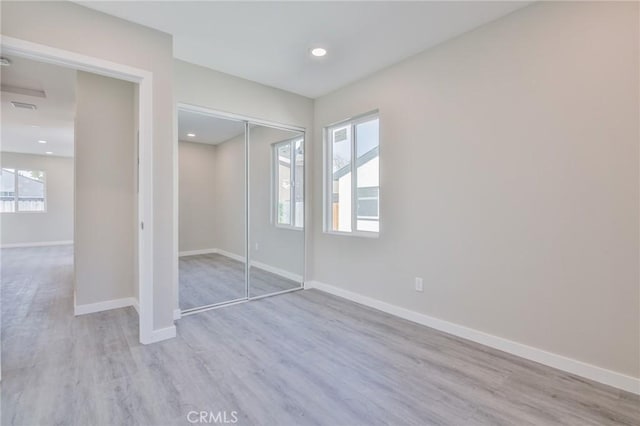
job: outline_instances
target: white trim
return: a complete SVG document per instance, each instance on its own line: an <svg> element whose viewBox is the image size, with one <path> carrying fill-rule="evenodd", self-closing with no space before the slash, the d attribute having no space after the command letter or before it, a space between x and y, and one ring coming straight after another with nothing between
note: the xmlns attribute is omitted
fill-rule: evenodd
<svg viewBox="0 0 640 426"><path fill-rule="evenodd" d="M173 317L174 321L182 318L182 313L180 309L174 309L173 313Z"/></svg>
<svg viewBox="0 0 640 426"><path fill-rule="evenodd" d="M189 112L235 121L248 122L251 124L274 128L278 128L295 132L305 132L305 128L293 125L285 124L273 121L265 120L245 115L237 114L186 103L178 102L175 109Z"/></svg>
<svg viewBox="0 0 640 426"><path fill-rule="evenodd" d="M272 266L261 262L255 261L251 261L250 263L252 267L255 267L291 280L293 280L299 283L302 283L303 279L301 275L290 272L283 269ZM244 257L221 249L212 249L217 253L221 255L241 262L245 261Z"/></svg>
<svg viewBox="0 0 640 426"><path fill-rule="evenodd" d="M3 244L0 248L12 248L33 247L57 246L62 245L73 245L74 241L72 240L65 240L63 241L59 241L39 242L19 243Z"/></svg>
<svg viewBox="0 0 640 426"><path fill-rule="evenodd" d="M550 352L457 324L413 311L334 286L316 281L305 282L305 289L314 288L399 317L459 337L533 361L610 386L640 395L640 379Z"/></svg>
<svg viewBox="0 0 640 426"><path fill-rule="evenodd" d="M146 336L145 340L141 340L141 343L145 344L149 344L159 342L165 340L171 339L176 337L177 333L176 326L172 325L165 328L154 330L152 332L149 336Z"/></svg>
<svg viewBox="0 0 640 426"><path fill-rule="evenodd" d="M133 302L132 306L138 314L139 316L140 309L139 307L139 303L137 299L135 298L133 298Z"/></svg>
<svg viewBox="0 0 640 426"><path fill-rule="evenodd" d="M213 254L218 253L218 249L214 248L210 248L208 249L201 249L185 251L181 251L178 253L178 257L182 257L189 256L207 254Z"/></svg>
<svg viewBox="0 0 640 426"><path fill-rule="evenodd" d="M292 280L298 283L302 283L303 279L302 275L296 274L261 262L255 261L251 261L251 266L280 276L287 279Z"/></svg>
<svg viewBox="0 0 640 426"><path fill-rule="evenodd" d="M138 244L139 318L139 341L152 341L156 335L153 329L154 308L153 267L153 136L153 72L70 51L2 35L0 40L3 54L12 55L114 78L137 83L139 91L139 165L138 224L144 223L146 229L138 231Z"/></svg>
<svg viewBox="0 0 640 426"><path fill-rule="evenodd" d="M216 253L217 253L221 255L241 262L245 262L245 257L225 250L220 249L216 249Z"/></svg>
<svg viewBox="0 0 640 426"><path fill-rule="evenodd" d="M100 302L88 304L78 305L74 305L74 315L76 316L88 314L126 307L131 306L138 310L136 307L138 303L134 297L125 297L127 298L116 299Z"/></svg>

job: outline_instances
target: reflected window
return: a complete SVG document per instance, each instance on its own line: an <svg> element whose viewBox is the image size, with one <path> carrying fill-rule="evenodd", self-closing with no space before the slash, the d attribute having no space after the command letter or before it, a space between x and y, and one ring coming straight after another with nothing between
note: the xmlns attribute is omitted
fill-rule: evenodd
<svg viewBox="0 0 640 426"><path fill-rule="evenodd" d="M304 142L302 137L273 144L274 174L274 183L273 200L275 224L282 227L304 228Z"/></svg>
<svg viewBox="0 0 640 426"><path fill-rule="evenodd" d="M21 170L9 168L2 168L2 172L0 180L0 212L42 212L46 211L45 182L45 174L43 171L31 170Z"/></svg>

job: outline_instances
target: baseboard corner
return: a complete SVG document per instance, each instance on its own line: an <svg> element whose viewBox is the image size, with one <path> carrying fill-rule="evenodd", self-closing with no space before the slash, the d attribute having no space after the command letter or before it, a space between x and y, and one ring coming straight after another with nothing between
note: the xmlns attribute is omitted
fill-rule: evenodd
<svg viewBox="0 0 640 426"><path fill-rule="evenodd" d="M94 313L115 309L117 309L131 306L132 307L137 310L138 301L133 297L126 297L124 298L116 299L93 303L79 305L75 304L75 297L74 300L74 315L77 316Z"/></svg>
<svg viewBox="0 0 640 426"><path fill-rule="evenodd" d="M149 336L141 336L140 342L143 344L150 344L174 338L177 336L177 329L175 325L171 325L171 326L159 329L152 330Z"/></svg>

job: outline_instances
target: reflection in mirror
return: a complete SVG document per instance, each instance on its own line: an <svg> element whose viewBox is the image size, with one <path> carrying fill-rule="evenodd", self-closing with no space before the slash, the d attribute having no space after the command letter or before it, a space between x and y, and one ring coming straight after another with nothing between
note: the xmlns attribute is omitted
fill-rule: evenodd
<svg viewBox="0 0 640 426"><path fill-rule="evenodd" d="M245 123L187 111L179 110L179 130L179 304L182 311L244 299L247 295L245 272L245 214Z"/></svg>
<svg viewBox="0 0 640 426"><path fill-rule="evenodd" d="M304 134L290 131L255 125L251 125L249 132L249 220L250 271L249 276L249 296L253 298L295 289L302 287L304 264Z"/></svg>

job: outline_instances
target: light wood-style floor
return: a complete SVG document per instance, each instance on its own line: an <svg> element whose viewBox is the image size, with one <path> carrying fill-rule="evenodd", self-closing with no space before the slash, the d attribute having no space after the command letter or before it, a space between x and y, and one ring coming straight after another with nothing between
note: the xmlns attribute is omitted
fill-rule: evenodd
<svg viewBox="0 0 640 426"><path fill-rule="evenodd" d="M179 306L183 310L246 298L245 263L230 258L219 254L203 254L201 255L184 256L179 259ZM251 267L250 273L249 293L252 298L301 287L300 283L291 280L255 267Z"/></svg>
<svg viewBox="0 0 640 426"><path fill-rule="evenodd" d="M188 425L188 411L237 412L240 425L500 425L640 425L640 401L639 397L471 343L317 291L301 291L193 315L178 321L178 338L147 346L138 343L136 311L127 308L73 318L71 246L2 250L2 425Z"/></svg>

